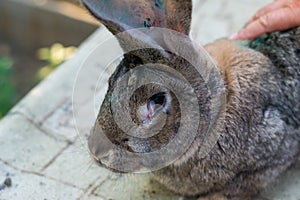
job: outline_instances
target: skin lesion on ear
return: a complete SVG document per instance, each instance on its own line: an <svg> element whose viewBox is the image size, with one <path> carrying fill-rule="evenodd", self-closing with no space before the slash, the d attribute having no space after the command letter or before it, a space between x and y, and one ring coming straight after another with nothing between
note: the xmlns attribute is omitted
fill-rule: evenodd
<svg viewBox="0 0 300 200"><path fill-rule="evenodd" d="M191 10L192 4L190 0L143 0L145 1L137 0L82 0L84 5L91 13L111 30L119 29L115 33L120 32L135 28L148 28L152 27L169 28L183 33L188 34L189 30L189 26L191 21Z"/></svg>
<svg viewBox="0 0 300 200"><path fill-rule="evenodd" d="M160 27L165 27L165 19L166 9L164 1L158 0L148 0L144 1L132 0L108 0L110 1L104 0L100 1L94 0L82 0L84 4L91 13L97 18L109 27L110 26L108 22L112 22L117 25L124 29L118 31L124 31L133 28L153 27L151 26Z"/></svg>

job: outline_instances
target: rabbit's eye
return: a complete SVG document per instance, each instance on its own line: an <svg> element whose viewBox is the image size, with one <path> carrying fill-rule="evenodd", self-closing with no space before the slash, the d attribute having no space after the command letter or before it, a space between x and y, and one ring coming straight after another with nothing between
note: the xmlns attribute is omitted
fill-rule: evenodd
<svg viewBox="0 0 300 200"><path fill-rule="evenodd" d="M160 110L165 106L166 102L166 93L164 92L160 92L162 93L158 93L152 96L148 101L147 106L148 110L152 115L156 112Z"/></svg>
<svg viewBox="0 0 300 200"><path fill-rule="evenodd" d="M166 95L165 97L166 93L164 92L160 92L162 93L158 93L154 95L150 98L148 103L152 103L151 102L155 104L157 104L163 106L165 104L166 100Z"/></svg>

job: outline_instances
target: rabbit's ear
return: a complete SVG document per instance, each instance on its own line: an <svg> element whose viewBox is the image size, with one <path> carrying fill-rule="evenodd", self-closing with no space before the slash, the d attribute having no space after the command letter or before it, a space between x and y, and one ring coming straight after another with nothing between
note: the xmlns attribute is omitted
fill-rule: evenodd
<svg viewBox="0 0 300 200"><path fill-rule="evenodd" d="M92 14L97 18L114 34L136 28L151 27L155 27L166 28L174 30L187 35L189 34L191 19L192 4L191 0L82 0L83 3Z"/></svg>

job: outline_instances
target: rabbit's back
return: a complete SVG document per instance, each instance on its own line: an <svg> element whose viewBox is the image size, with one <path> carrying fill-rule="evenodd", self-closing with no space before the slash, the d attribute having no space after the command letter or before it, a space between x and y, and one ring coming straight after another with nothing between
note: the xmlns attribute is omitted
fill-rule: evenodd
<svg viewBox="0 0 300 200"><path fill-rule="evenodd" d="M293 29L283 32L275 32L266 36L257 39L250 42L249 47L255 50L260 52L270 59L274 66L276 67L275 70L280 72L274 73L270 73L270 77L275 79L279 85L277 89L279 94L277 97L271 98L274 100L273 105L279 108L281 113L284 117L286 122L287 123L296 127L300 125L300 57L300 27Z"/></svg>

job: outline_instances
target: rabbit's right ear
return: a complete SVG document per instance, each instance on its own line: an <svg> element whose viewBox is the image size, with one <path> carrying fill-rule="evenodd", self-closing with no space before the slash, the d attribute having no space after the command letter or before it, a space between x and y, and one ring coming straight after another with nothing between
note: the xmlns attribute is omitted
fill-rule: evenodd
<svg viewBox="0 0 300 200"><path fill-rule="evenodd" d="M114 34L136 28L150 27L154 27L167 28L188 35L189 33L191 21L192 4L192 0L82 0L85 7L98 19Z"/></svg>
<svg viewBox="0 0 300 200"><path fill-rule="evenodd" d="M170 54L168 53L173 47L174 40L166 29L170 29L174 32L181 34L188 37L191 23L192 5L192 0L82 0L82 2L87 9L103 24L115 35L124 51L129 52L135 49L140 49L155 48L155 57L171 58ZM149 56L149 52L140 51L132 52L132 53L144 61L154 59ZM161 29L150 28L155 27L160 28ZM176 43L181 43L175 39Z"/></svg>

